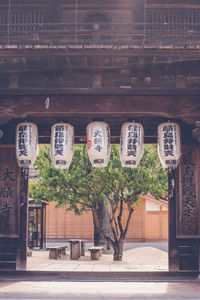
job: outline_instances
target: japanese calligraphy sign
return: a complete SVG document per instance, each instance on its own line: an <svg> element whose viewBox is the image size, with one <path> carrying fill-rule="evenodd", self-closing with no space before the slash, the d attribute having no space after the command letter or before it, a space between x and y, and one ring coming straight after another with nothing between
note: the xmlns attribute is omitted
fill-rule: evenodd
<svg viewBox="0 0 200 300"><path fill-rule="evenodd" d="M164 168L176 168L179 162L179 160L181 153L180 130L180 126L177 124L173 122L169 122L167 123L163 123L158 126L158 152L161 163Z"/></svg>
<svg viewBox="0 0 200 300"><path fill-rule="evenodd" d="M52 126L51 131L51 158L53 163L56 168L67 169L69 166L71 162L73 155L74 151L73 147L74 143L74 127L67 123L57 123Z"/></svg>
<svg viewBox="0 0 200 300"><path fill-rule="evenodd" d="M137 167L143 155L144 149L144 130L142 125L138 123L132 122L127 122L122 125L120 139L120 157L121 163L123 167L129 167L133 168Z"/></svg>
<svg viewBox="0 0 200 300"><path fill-rule="evenodd" d="M33 164L38 153L38 133L36 124L28 122L24 122L17 125L16 132L16 155L19 166L28 168L33 166Z"/></svg>
<svg viewBox="0 0 200 300"><path fill-rule="evenodd" d="M200 164L199 162L200 150L195 150L191 149L183 153L180 160L179 173L179 195L178 203L177 212L179 216L179 224L177 224L177 237L182 237L186 238L195 237L200 237L200 223L199 219L200 211L200 201L199 196L200 198L199 187L199 180Z"/></svg>
<svg viewBox="0 0 200 300"><path fill-rule="evenodd" d="M20 178L20 170L17 164L15 157L15 148L0 148L0 237L19 237L19 225L20 191L19 184Z"/></svg>
<svg viewBox="0 0 200 300"><path fill-rule="evenodd" d="M87 135L88 155L91 162L94 167L106 167L108 163L110 155L110 130L109 125L103 122L96 122L98 121L90 123L87 127Z"/></svg>

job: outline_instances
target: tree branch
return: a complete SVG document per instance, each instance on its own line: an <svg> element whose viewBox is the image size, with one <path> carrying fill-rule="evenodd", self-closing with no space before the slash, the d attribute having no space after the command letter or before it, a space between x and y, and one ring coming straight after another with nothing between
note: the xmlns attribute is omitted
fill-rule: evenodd
<svg viewBox="0 0 200 300"><path fill-rule="evenodd" d="M124 239L127 233L128 229L132 214L133 214L134 210L135 209L130 206L129 211L129 215L127 220L126 225L124 232Z"/></svg>
<svg viewBox="0 0 200 300"><path fill-rule="evenodd" d="M93 207L91 206L90 205L85 203L78 200L76 200L76 203L80 204L91 209Z"/></svg>
<svg viewBox="0 0 200 300"><path fill-rule="evenodd" d="M119 214L117 218L120 231L120 237L123 237L124 233L123 228L121 223L121 219L123 210L123 201L121 198L120 203L120 209Z"/></svg>
<svg viewBox="0 0 200 300"><path fill-rule="evenodd" d="M118 205L119 199L116 203L115 207L112 206L114 205L112 205L110 197L107 195L106 195L109 202L111 206L112 212L112 218L110 218L110 222L111 228L114 233L113 233L115 237L116 240L118 237L119 232L118 231L117 223L115 217L116 210ZM113 227L112 222L114 222L115 230Z"/></svg>

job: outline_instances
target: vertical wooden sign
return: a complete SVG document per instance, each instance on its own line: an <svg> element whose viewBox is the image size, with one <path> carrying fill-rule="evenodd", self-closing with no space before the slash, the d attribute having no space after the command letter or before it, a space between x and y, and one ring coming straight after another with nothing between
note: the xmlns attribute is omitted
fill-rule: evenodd
<svg viewBox="0 0 200 300"><path fill-rule="evenodd" d="M20 233L20 169L17 164L15 156L15 148L9 148L0 148L0 237L8 238L13 237L19 237Z"/></svg>
<svg viewBox="0 0 200 300"><path fill-rule="evenodd" d="M179 168L179 195L177 203L177 238L200 238L200 189L199 185L200 175L200 149L192 147L185 147L180 161Z"/></svg>

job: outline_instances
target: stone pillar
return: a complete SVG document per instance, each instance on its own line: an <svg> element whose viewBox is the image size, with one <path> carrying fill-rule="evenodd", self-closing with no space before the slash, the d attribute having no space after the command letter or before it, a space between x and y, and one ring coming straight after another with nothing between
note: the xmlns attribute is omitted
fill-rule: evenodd
<svg viewBox="0 0 200 300"><path fill-rule="evenodd" d="M80 240L69 240L70 246L70 259L73 260L78 260L80 258L81 254L80 244Z"/></svg>
<svg viewBox="0 0 200 300"><path fill-rule="evenodd" d="M81 241L81 256L85 256L85 241Z"/></svg>

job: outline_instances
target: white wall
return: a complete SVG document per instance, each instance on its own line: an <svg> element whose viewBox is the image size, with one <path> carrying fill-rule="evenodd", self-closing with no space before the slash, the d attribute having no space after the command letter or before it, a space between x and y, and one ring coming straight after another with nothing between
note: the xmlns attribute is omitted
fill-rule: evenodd
<svg viewBox="0 0 200 300"><path fill-rule="evenodd" d="M164 206L160 203L159 202L157 203L153 201L147 199L146 202L146 211L160 211L160 206L162 206L162 210L165 211L169 210L168 209L167 205L165 206Z"/></svg>

